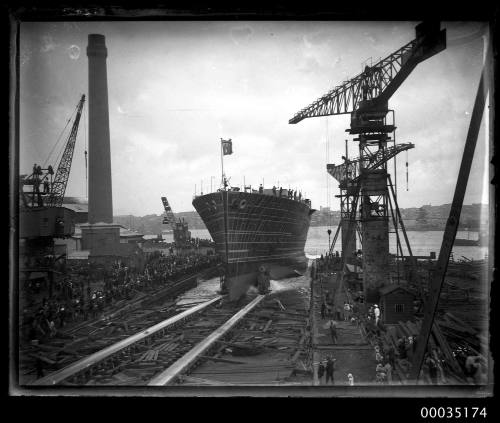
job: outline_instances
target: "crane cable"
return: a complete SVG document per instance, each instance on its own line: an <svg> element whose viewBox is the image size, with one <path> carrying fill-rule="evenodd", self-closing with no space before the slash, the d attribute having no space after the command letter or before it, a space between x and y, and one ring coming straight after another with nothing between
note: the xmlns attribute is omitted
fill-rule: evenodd
<svg viewBox="0 0 500 423"><path fill-rule="evenodd" d="M84 119L84 138L85 148L84 152L85 164L85 197L88 201L88 177L87 150L87 126L86 111L87 105L85 104L83 109Z"/></svg>
<svg viewBox="0 0 500 423"><path fill-rule="evenodd" d="M326 133L325 140L325 159L327 165L329 162L329 132L328 119L329 118L325 119L325 129ZM327 211L330 207L330 180L328 172L326 172L326 203ZM328 225L330 228L331 224L331 217L329 211L328 213Z"/></svg>
<svg viewBox="0 0 500 423"><path fill-rule="evenodd" d="M406 191L410 190L409 189L408 176L408 149L406 152L406 160L405 164L406 170Z"/></svg>

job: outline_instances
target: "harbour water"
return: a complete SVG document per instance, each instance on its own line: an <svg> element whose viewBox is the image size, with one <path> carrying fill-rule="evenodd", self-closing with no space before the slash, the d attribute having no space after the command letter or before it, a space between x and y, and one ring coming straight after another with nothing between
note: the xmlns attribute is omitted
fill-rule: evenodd
<svg viewBox="0 0 500 423"><path fill-rule="evenodd" d="M412 251L414 255L428 256L433 250L438 256L443 237L443 231L408 231L407 233ZM205 301L216 296L219 289L219 278L203 281L179 298L178 304ZM306 255L311 259L318 257L328 249L328 226L319 227L310 227L305 248ZM453 258L458 261L464 257L474 260L484 259L488 251L488 246L454 246L453 251ZM307 276L275 281L271 281L271 290L275 291L283 289L297 289L301 290L308 289L309 281ZM201 230L191 229L191 237L206 239L211 239L208 230ZM396 234L390 233L390 249L391 253L396 253ZM168 242L173 242L173 234L163 234L163 238ZM467 232L458 231L457 238L467 238ZM407 253L402 232L400 236L405 255ZM477 239L478 233L469 232L469 236L473 239ZM332 226L331 241L337 228ZM340 250L340 235L336 244Z"/></svg>
<svg viewBox="0 0 500 423"><path fill-rule="evenodd" d="M431 252L435 252L437 258L443 238L443 231L408 231L407 233L412 251L413 255L428 256ZM313 258L325 253L328 249L328 237L327 230L331 229L331 234L330 238L332 241L338 227L317 226L319 227L310 227L305 247L306 256ZM464 257L474 260L484 259L488 251L488 246L455 246L453 249L453 256L456 261ZM211 239L208 230L204 229L190 229L192 237L196 237L204 239ZM467 239L469 235L471 239L478 239L478 234L474 232L465 232L457 231L457 238ZM390 253L396 253L396 234L390 232ZM404 238L400 231L400 240L403 247L403 251L405 255L408 253L405 245ZM173 234L163 234L164 239L168 242L173 242ZM340 250L340 236L338 237L335 250Z"/></svg>

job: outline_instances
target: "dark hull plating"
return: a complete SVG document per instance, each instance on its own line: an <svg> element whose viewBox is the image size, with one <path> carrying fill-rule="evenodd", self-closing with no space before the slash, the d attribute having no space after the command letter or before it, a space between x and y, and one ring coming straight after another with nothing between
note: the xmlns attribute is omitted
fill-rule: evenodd
<svg viewBox="0 0 500 423"><path fill-rule="evenodd" d="M262 194L231 191L223 191L196 197L193 201L193 205L203 220L215 244L216 251L228 265L228 284L230 297L235 298L246 292L249 286L256 283L258 269L263 266L270 271L271 279L277 279L293 275L293 270L301 270L308 266L304 248L310 223L310 217L313 211L307 204L286 198ZM226 254L225 224L224 211L226 207L227 213L227 259Z"/></svg>

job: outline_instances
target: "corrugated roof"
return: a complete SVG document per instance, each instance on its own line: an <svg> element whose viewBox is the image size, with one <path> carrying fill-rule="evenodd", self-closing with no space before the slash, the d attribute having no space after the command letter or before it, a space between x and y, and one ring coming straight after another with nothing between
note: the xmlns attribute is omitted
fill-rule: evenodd
<svg viewBox="0 0 500 423"><path fill-rule="evenodd" d="M415 296L415 294L406 288L400 285L395 284L391 284L383 287L379 289L379 294L383 296L384 295L386 295L399 289L405 291L413 296Z"/></svg>
<svg viewBox="0 0 500 423"><path fill-rule="evenodd" d="M67 203L63 203L63 207L64 207L79 213L88 213L88 204L81 204Z"/></svg>

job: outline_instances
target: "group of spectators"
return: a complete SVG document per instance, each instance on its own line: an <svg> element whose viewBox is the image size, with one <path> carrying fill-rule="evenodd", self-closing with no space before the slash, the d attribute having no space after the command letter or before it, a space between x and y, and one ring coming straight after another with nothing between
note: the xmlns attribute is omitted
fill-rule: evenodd
<svg viewBox="0 0 500 423"><path fill-rule="evenodd" d="M326 291L321 304L321 319L330 319L327 323L333 343L337 342L337 321L349 321L354 324L362 325L366 332L367 337L374 348L374 355L376 363L375 372L375 382L382 384L391 384L396 366L408 378L410 374L411 365L418 341L412 336L402 336L397 340L395 347L383 342L382 337L386 330L381 318L382 312L376 303L366 310L364 303L364 298L355 295L348 289L350 301L345 301L343 307L339 306L335 307L333 295ZM455 357L463 369L468 382L477 384L486 379L486 364L482 357L463 347L454 352ZM446 358L439 346L429 348L424 357L422 370L429 383L434 384L446 383ZM312 268L312 277L322 279L322 272L328 271L335 255L326 255L316 260ZM318 370L318 378L325 373L325 365L320 363ZM349 383L353 380L352 374Z"/></svg>
<svg viewBox="0 0 500 423"><path fill-rule="evenodd" d="M97 269L89 265L78 264L74 265L67 264L63 276L55 280L52 296L46 295L47 283L42 281L28 284L28 302L21 315L21 326L24 339L31 341L54 337L68 323L73 323L95 318L116 302L122 300L130 300L138 292L158 288L183 277L218 264L220 259L217 255L205 256L197 255L185 256L153 254L148 259L142 271L118 262L114 263L110 269ZM91 288L90 280L100 279L103 283L93 283ZM44 295L40 303L36 304L36 296Z"/></svg>
<svg viewBox="0 0 500 423"><path fill-rule="evenodd" d="M301 191L283 188L284 187L279 187L273 186L272 188L273 196L282 198L281 197L293 200L300 202L303 202L311 206L311 201L308 199L303 199ZM258 191L260 194L264 194L264 188L263 184L260 184ZM252 191L250 186L244 188L246 193L248 189L252 193Z"/></svg>

